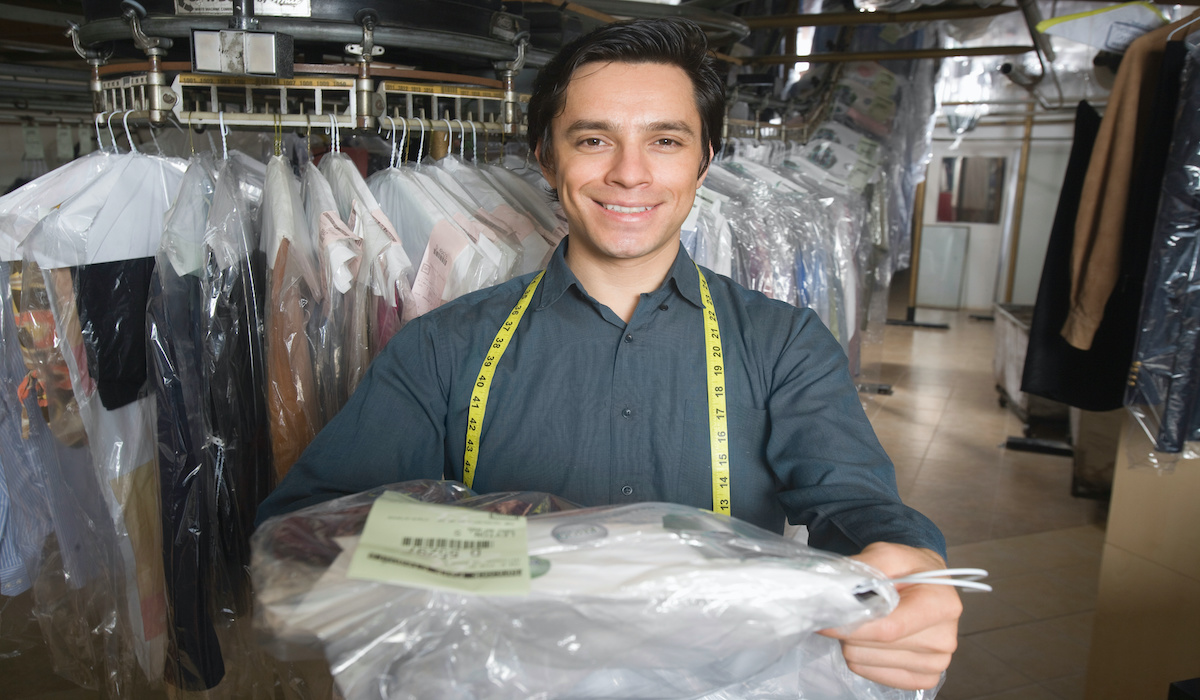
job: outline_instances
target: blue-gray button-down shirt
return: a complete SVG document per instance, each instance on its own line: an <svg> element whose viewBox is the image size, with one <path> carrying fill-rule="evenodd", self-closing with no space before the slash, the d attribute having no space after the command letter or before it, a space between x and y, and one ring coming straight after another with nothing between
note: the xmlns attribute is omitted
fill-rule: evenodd
<svg viewBox="0 0 1200 700"><path fill-rule="evenodd" d="M696 267L681 248L665 283L654 293L643 294L629 324L588 295L563 259L568 238L558 247L493 377L473 487L481 493L512 490L548 491L587 506L662 500L711 509L712 486L703 310ZM893 467L866 418L840 346L812 311L772 300L705 269L719 322L724 360L731 449L732 516L780 533L785 519L808 526L811 545L849 554L874 541L885 541L927 547L944 554L944 539L931 521L900 502ZM401 330L376 359L350 401L318 436L259 510L259 519L386 483L421 478L462 479L468 402L486 351L533 275L464 296L418 318Z"/></svg>

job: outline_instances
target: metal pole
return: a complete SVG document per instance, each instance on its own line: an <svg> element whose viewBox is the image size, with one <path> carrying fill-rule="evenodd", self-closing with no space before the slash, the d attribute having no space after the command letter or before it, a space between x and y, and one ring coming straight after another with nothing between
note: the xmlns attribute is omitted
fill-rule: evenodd
<svg viewBox="0 0 1200 700"><path fill-rule="evenodd" d="M767 55L743 58L745 64L769 65L802 62L839 62L932 59L965 56L1015 55L1033 51L1034 46L1008 45L1007 46L965 47L946 49L928 49L866 52L840 52L816 53L804 55Z"/></svg>
<svg viewBox="0 0 1200 700"><path fill-rule="evenodd" d="M1035 104L1027 105L1024 126L1024 134L1021 149L1012 225L1012 235L1010 241L1005 297L1005 303L1011 303L1014 285L1021 228L1025 190L1026 186L1030 151L1034 121L1034 114Z"/></svg>
<svg viewBox="0 0 1200 700"><path fill-rule="evenodd" d="M742 17L742 19L751 30L773 28L795 28L811 26L832 26L900 23L990 17L1014 11L1018 8L1013 6L969 7L942 9L920 10L905 12L848 12L809 14L793 14L772 16Z"/></svg>
<svg viewBox="0 0 1200 700"><path fill-rule="evenodd" d="M906 314L906 320L910 322L915 321L915 314L918 286L919 266L926 188L928 177L928 168L926 178L916 186L912 226L912 240L910 256L910 275L908 304Z"/></svg>

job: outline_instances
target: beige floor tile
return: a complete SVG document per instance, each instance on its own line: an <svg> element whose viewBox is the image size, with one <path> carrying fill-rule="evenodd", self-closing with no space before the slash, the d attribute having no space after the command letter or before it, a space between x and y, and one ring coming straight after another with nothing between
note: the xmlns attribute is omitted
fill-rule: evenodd
<svg viewBox="0 0 1200 700"><path fill-rule="evenodd" d="M1081 625L1064 618L1056 618L979 633L968 638L977 645L1033 680L1041 681L1081 674L1086 671L1089 640L1081 630ZM1080 614L1091 617L1089 613Z"/></svg>
<svg viewBox="0 0 1200 700"><path fill-rule="evenodd" d="M967 635L1034 621L1034 616L1008 603L993 593L964 591L960 594L964 610L959 622L959 635ZM995 585L996 581L988 579L988 583ZM951 561L951 566L957 566L957 562Z"/></svg>
<svg viewBox="0 0 1200 700"><path fill-rule="evenodd" d="M946 696L959 700L965 700L987 694L1028 685L1032 680L1017 669L985 650L969 638L962 639L948 670L946 680L942 690Z"/></svg>
<svg viewBox="0 0 1200 700"><path fill-rule="evenodd" d="M1011 689L1003 692L978 696L969 700L1057 700L1056 696L1052 694L1049 690L1037 684L1033 684L1018 688Z"/></svg>
<svg viewBox="0 0 1200 700"><path fill-rule="evenodd" d="M1086 676L1081 674L1043 682L1042 687L1049 691L1054 697L1060 700L1085 700L1085 684Z"/></svg>
<svg viewBox="0 0 1200 700"><path fill-rule="evenodd" d="M1050 575L1046 572L1036 572L1008 578L992 580L993 596L1039 620L1057 617L1066 614L1088 611L1094 608L1095 600L1095 593L1080 592L1076 587Z"/></svg>

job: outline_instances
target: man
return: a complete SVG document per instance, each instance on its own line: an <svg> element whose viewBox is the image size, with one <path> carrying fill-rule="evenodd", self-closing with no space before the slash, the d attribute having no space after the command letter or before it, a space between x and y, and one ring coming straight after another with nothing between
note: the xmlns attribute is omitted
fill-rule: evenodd
<svg viewBox="0 0 1200 700"><path fill-rule="evenodd" d="M392 482L417 478L459 478L479 491L526 490L548 491L585 505L669 501L718 510L779 533L786 518L808 526L812 545L859 557L892 577L943 567L944 540L931 522L899 502L893 468L866 420L840 348L813 312L776 302L696 266L680 248L679 232L720 142L725 88L711 65L703 33L688 21L656 20L609 25L565 47L539 74L529 108L529 140L546 178L561 202L571 228L542 275L524 277L463 297L411 322L374 362L354 397L318 437L259 511L261 517ZM840 639L851 670L884 684L911 689L933 687L954 650L960 601L948 586L905 586L896 612L851 632L825 631Z"/></svg>

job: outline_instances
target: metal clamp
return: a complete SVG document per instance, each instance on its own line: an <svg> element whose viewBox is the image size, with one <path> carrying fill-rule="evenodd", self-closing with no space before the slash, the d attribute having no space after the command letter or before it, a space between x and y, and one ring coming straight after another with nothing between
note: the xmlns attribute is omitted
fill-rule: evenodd
<svg viewBox="0 0 1200 700"><path fill-rule="evenodd" d="M497 64L497 75L503 86L504 96L502 112L503 133L507 135L516 135L519 131L519 116L518 98L515 87L515 76L524 66L526 59L526 51L529 41L529 34L525 31L513 38L518 53L512 62Z"/></svg>

